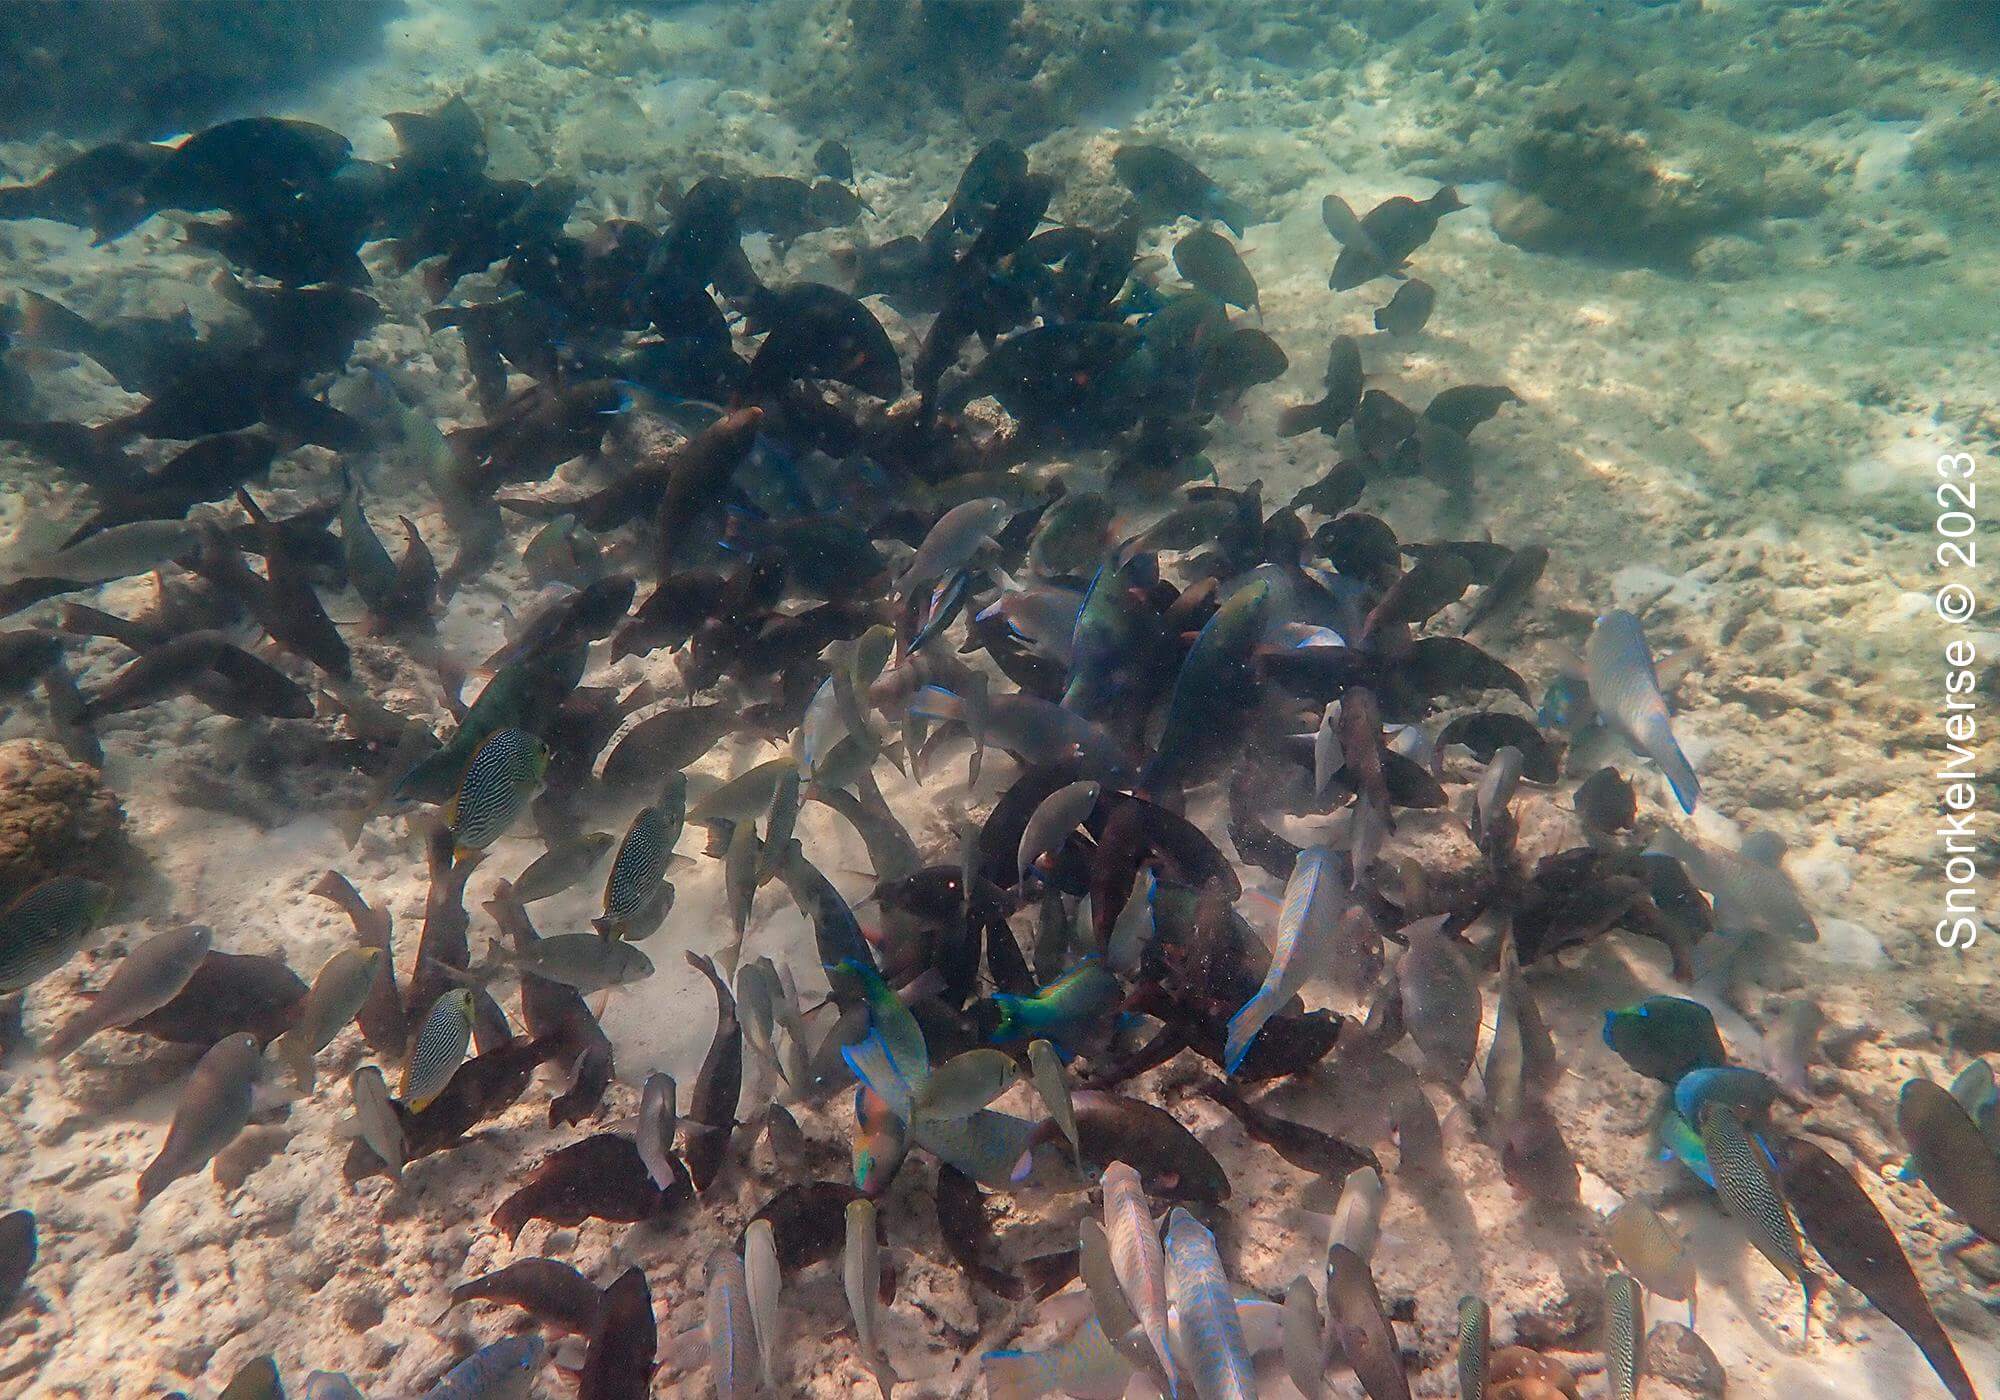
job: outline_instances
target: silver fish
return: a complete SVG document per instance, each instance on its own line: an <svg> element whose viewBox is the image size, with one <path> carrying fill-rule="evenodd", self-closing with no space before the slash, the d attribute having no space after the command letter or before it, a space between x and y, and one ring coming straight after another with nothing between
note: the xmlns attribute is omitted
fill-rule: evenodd
<svg viewBox="0 0 2000 1400"><path fill-rule="evenodd" d="M1325 1394L1323 1371L1325 1367L1324 1325L1318 1298L1308 1278L1299 1274L1288 1287L1283 1303L1282 1350L1289 1378L1307 1400L1316 1400Z"/></svg>
<svg viewBox="0 0 2000 1400"><path fill-rule="evenodd" d="M514 896L524 905L551 897L582 881L617 844L618 838L610 832L594 832L550 846L523 870L513 883Z"/></svg>
<svg viewBox="0 0 2000 1400"><path fill-rule="evenodd" d="M24 576L66 579L81 582L104 582L146 572L170 560L191 554L200 541L196 526L185 520L141 521L113 526L30 562L19 570Z"/></svg>
<svg viewBox="0 0 2000 1400"><path fill-rule="evenodd" d="M315 1370L308 1375L302 1394L302 1400L366 1400L361 1391L345 1374Z"/></svg>
<svg viewBox="0 0 2000 1400"><path fill-rule="evenodd" d="M1071 834L1090 814L1096 806L1102 785L1092 780L1081 780L1058 788L1037 805L1023 828L1017 851L1018 878L1025 881L1035 863L1041 856L1058 850Z"/></svg>
<svg viewBox="0 0 2000 1400"><path fill-rule="evenodd" d="M349 1083L355 1114L355 1130L360 1138L386 1166L392 1179L400 1179L401 1170L407 1160L408 1147L403 1128L380 1069L373 1065L363 1065L354 1071Z"/></svg>
<svg viewBox="0 0 2000 1400"><path fill-rule="evenodd" d="M1497 822L1504 817L1521 780L1524 760L1521 750L1513 745L1504 745L1496 749L1485 770L1475 795L1474 812L1474 830L1483 841L1494 836Z"/></svg>
<svg viewBox="0 0 2000 1400"><path fill-rule="evenodd" d="M677 1129L676 1084L671 1075L656 1072L648 1076L643 1086L636 1135L637 1146L643 1163L656 1186L665 1191L677 1178L671 1156Z"/></svg>
<svg viewBox="0 0 2000 1400"><path fill-rule="evenodd" d="M515 970L565 985L587 994L636 983L652 976L656 968L646 954L630 942L590 931L546 936L537 941L531 948L509 960Z"/></svg>
<svg viewBox="0 0 2000 1400"><path fill-rule="evenodd" d="M976 498L947 510L929 530L898 584L899 596L907 598L914 588L951 573L968 563L983 548L992 543L992 536L1012 511L1006 502L996 498Z"/></svg>
<svg viewBox="0 0 2000 1400"><path fill-rule="evenodd" d="M1163 1248L1138 1172L1126 1163L1116 1161L1104 1168L1102 1179L1104 1225L1116 1277L1151 1344L1161 1372L1169 1378L1171 1389L1177 1389L1177 1374L1169 1346L1167 1281Z"/></svg>
<svg viewBox="0 0 2000 1400"><path fill-rule="evenodd" d="M966 1051L935 1067L919 1088L914 1098L913 1111L920 1116L947 1118L964 1117L988 1105L1009 1087L1018 1075L1014 1059L1004 1052L988 1046Z"/></svg>
<svg viewBox="0 0 2000 1400"><path fill-rule="evenodd" d="M843 1258L843 1282L863 1362L874 1375L883 1400L887 1400L897 1379L880 1350L878 1299L881 1277L880 1247L877 1235L877 1212L874 1200L865 1197L849 1202L845 1216L846 1231Z"/></svg>
<svg viewBox="0 0 2000 1400"><path fill-rule="evenodd" d="M1349 1174L1345 1181L1330 1225L1329 1236L1329 1259L1334 1248L1342 1248L1365 1263L1370 1260L1379 1235L1385 1192L1381 1176L1372 1168L1364 1166Z"/></svg>
<svg viewBox="0 0 2000 1400"><path fill-rule="evenodd" d="M745 1227L743 1261L750 1313L756 1336L760 1374L766 1390L775 1389L777 1375L775 1355L781 1321L780 1300L782 1280L773 1227L769 1219L754 1219Z"/></svg>
<svg viewBox="0 0 2000 1400"><path fill-rule="evenodd" d="M785 860L787 851L795 831L801 802L802 778L799 766L795 761L779 772L765 816L765 825L756 866L756 883L761 886L777 875Z"/></svg>
<svg viewBox="0 0 2000 1400"><path fill-rule="evenodd" d="M1231 1018L1227 1025L1224 1060L1227 1073L1235 1074L1264 1025L1292 999L1315 972L1327 965L1340 908L1336 855L1329 847L1317 846L1302 848L1295 859L1278 918L1277 934L1267 975L1259 989Z"/></svg>
<svg viewBox="0 0 2000 1400"><path fill-rule="evenodd" d="M1062 1065L1052 1044L1046 1040L1038 1039L1029 1044L1028 1053L1034 1085L1043 1102L1071 1145L1073 1156L1081 1160L1080 1137L1068 1085Z"/></svg>
<svg viewBox="0 0 2000 1400"><path fill-rule="evenodd" d="M1249 1350L1237 1312L1236 1301L1218 1255L1213 1235L1183 1207L1175 1206L1168 1216L1165 1245L1167 1295L1176 1317L1178 1357L1193 1378L1199 1400L1255 1400L1257 1388Z"/></svg>
<svg viewBox="0 0 2000 1400"><path fill-rule="evenodd" d="M204 1054L187 1081L166 1138L158 1154L139 1177L136 1207L141 1210L172 1182L200 1170L247 1125L262 1055L254 1036L240 1032L217 1042Z"/></svg>
<svg viewBox="0 0 2000 1400"><path fill-rule="evenodd" d="M1796 1094L1805 1095L1810 1092L1808 1072L1819 1034L1825 1023L1824 1014L1813 1000L1802 997L1786 1003L1763 1037L1762 1052L1767 1067L1775 1079Z"/></svg>
<svg viewBox="0 0 2000 1400"><path fill-rule="evenodd" d="M546 1343L538 1334L510 1337L481 1348L451 1370L425 1395L424 1400L526 1400L547 1351Z"/></svg>
<svg viewBox="0 0 2000 1400"><path fill-rule="evenodd" d="M1666 776L1683 811L1691 814L1699 799L1699 780L1675 739L1668 710L1639 618L1628 611L1616 608L1599 617L1586 645L1585 661L1590 696L1606 726L1634 750L1652 759Z"/></svg>
<svg viewBox="0 0 2000 1400"><path fill-rule="evenodd" d="M717 1400L746 1400L758 1390L759 1363L755 1326L750 1307L749 1288L742 1259L724 1247L712 1251L705 1266L705 1332L710 1373Z"/></svg>
<svg viewBox="0 0 2000 1400"><path fill-rule="evenodd" d="M42 1056L57 1063L100 1031L127 1025L166 1004L184 988L209 950L212 939L211 930L202 925L186 925L154 936L128 953L90 1004L66 1021L41 1047Z"/></svg>
<svg viewBox="0 0 2000 1400"><path fill-rule="evenodd" d="M1680 861L1691 879L1712 897L1714 917L1717 933L1761 933L1802 942L1816 942L1819 936L1816 923L1783 871L1775 865L1691 841L1670 827L1661 827L1648 848Z"/></svg>
<svg viewBox="0 0 2000 1400"><path fill-rule="evenodd" d="M1398 964L1398 981L1405 1004L1407 1025L1431 1072L1448 1085L1459 1085L1470 1067L1476 1050L1481 1016L1480 994L1474 975L1457 943L1441 934L1443 915L1416 921L1402 930L1407 947Z"/></svg>
<svg viewBox="0 0 2000 1400"><path fill-rule="evenodd" d="M320 968L292 1027L281 1035L273 1045L273 1052L288 1066L301 1091L312 1094L316 1080L314 1057L358 1014L372 986L379 965L387 955L379 948L342 948Z"/></svg>

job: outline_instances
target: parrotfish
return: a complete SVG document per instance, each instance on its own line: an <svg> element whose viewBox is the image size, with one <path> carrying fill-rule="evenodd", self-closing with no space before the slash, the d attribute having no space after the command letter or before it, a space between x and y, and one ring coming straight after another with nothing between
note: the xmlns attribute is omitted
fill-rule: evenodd
<svg viewBox="0 0 2000 1400"><path fill-rule="evenodd" d="M1211 1232L1181 1206L1169 1212L1164 1245L1166 1288L1174 1315L1176 1355L1194 1381L1199 1400L1255 1400L1257 1389L1251 1356L1236 1309L1236 1304Z"/></svg>
<svg viewBox="0 0 2000 1400"><path fill-rule="evenodd" d="M1639 618L1626 610L1614 609L1599 617L1586 646L1586 663L1590 697L1604 723L1634 750L1654 760L1664 772L1684 812L1692 813L1698 800L1700 783L1673 735L1669 714Z"/></svg>
<svg viewBox="0 0 2000 1400"><path fill-rule="evenodd" d="M539 739L518 729L501 729L488 736L475 751L445 809L445 819L455 839L455 858L486 848L507 831L527 807L541 783L550 761L550 749Z"/></svg>
<svg viewBox="0 0 2000 1400"><path fill-rule="evenodd" d="M1309 1279L1301 1273L1288 1285L1282 1306L1281 1331L1282 1353L1288 1375L1305 1400L1319 1400L1326 1394L1323 1374L1326 1362L1325 1327L1318 1297Z"/></svg>
<svg viewBox="0 0 2000 1400"><path fill-rule="evenodd" d="M454 1367L425 1395L424 1400L526 1400L547 1351L546 1342L537 1334L506 1338L482 1348Z"/></svg>
<svg viewBox="0 0 2000 1400"><path fill-rule="evenodd" d="M742 1259L724 1246L711 1251L704 1270L705 1333L709 1371L717 1400L746 1400L759 1390L759 1365L754 1324L750 1310L748 1283Z"/></svg>
<svg viewBox="0 0 2000 1400"><path fill-rule="evenodd" d="M1036 806L1022 830L1017 853L1017 876L1024 882L1037 860L1045 854L1058 851L1076 828L1086 820L1097 804L1102 785L1092 780L1080 780L1057 789Z"/></svg>
<svg viewBox="0 0 2000 1400"><path fill-rule="evenodd" d="M1272 597L1272 584L1261 579L1231 595L1201 629L1180 668L1172 690L1157 750L1141 777L1141 786L1149 790L1178 786L1221 765L1233 754L1243 732L1239 718L1253 706L1258 695L1254 651L1262 636Z"/></svg>
<svg viewBox="0 0 2000 1400"><path fill-rule="evenodd" d="M1269 969L1259 990L1228 1020L1223 1065L1228 1073L1235 1074L1261 1030L1327 962L1332 951L1332 932L1340 913L1338 860L1331 848L1316 846L1301 849L1292 869L1278 917L1277 933Z"/></svg>
<svg viewBox="0 0 2000 1400"><path fill-rule="evenodd" d="M1857 1289L1916 1343L1954 1400L1975 1400L1976 1393L1947 1333L1939 1323L1893 1230L1855 1176L1817 1145L1799 1137L1789 1137L1779 1144L1778 1157L1784 1187L1805 1235L1834 1271Z"/></svg>
<svg viewBox="0 0 2000 1400"><path fill-rule="evenodd" d="M1922 1077L1909 1080L1900 1092L1897 1121L1920 1177L1940 1201L1955 1212L1975 1231L1990 1241L2000 1242L2000 1155L1988 1146L1965 1108L1945 1089Z"/></svg>
<svg viewBox="0 0 2000 1400"><path fill-rule="evenodd" d="M471 1280L454 1288L439 1322L455 1307L474 1300L505 1303L522 1308L544 1325L586 1337L595 1330L603 1312L603 1296L598 1287L568 1263L548 1258L521 1259L499 1270Z"/></svg>
<svg viewBox="0 0 2000 1400"><path fill-rule="evenodd" d="M158 1154L138 1178L137 1209L141 1210L172 1182L198 1171L235 1138L248 1122L262 1055L255 1037L240 1032L220 1040L204 1054L187 1080L166 1138Z"/></svg>
<svg viewBox="0 0 2000 1400"><path fill-rule="evenodd" d="M185 925L152 937L128 953L89 1005L66 1021L41 1047L42 1056L57 1063L100 1031L130 1024L171 1001L185 987L209 950L213 935L205 925Z"/></svg>
<svg viewBox="0 0 2000 1400"><path fill-rule="evenodd" d="M998 1015L992 1038L997 1045L1041 1037L1069 1049L1112 1010L1122 994L1117 978L1097 958L1086 958L1062 977L1028 997L996 992L991 999Z"/></svg>
<svg viewBox="0 0 2000 1400"><path fill-rule="evenodd" d="M1723 1066L1728 1059L1710 1010L1698 1002L1679 997L1656 996L1632 1006L1606 1012L1602 1038L1637 1072L1672 1085L1692 1070Z"/></svg>
<svg viewBox="0 0 2000 1400"><path fill-rule="evenodd" d="M1139 1321L1173 1393L1177 1393L1178 1376L1169 1347L1168 1301L1164 1257L1158 1230L1137 1171L1120 1160L1108 1164L1101 1175L1104 1227L1118 1284Z"/></svg>
<svg viewBox="0 0 2000 1400"><path fill-rule="evenodd" d="M981 1359L989 1400L1033 1400L1054 1393L1085 1400L1117 1400L1125 1394L1134 1369L1107 1337L1096 1317L1091 1316L1059 1345L1040 1351L998 1350L985 1353Z"/></svg>
<svg viewBox="0 0 2000 1400"><path fill-rule="evenodd" d="M1739 1066L1724 1065L1691 1070L1676 1081L1673 1095L1675 1108L1689 1123L1699 1123L1702 1108L1712 1103L1725 1104L1737 1110L1747 1122L1761 1122L1782 1093L1780 1086L1768 1076L1759 1071Z"/></svg>

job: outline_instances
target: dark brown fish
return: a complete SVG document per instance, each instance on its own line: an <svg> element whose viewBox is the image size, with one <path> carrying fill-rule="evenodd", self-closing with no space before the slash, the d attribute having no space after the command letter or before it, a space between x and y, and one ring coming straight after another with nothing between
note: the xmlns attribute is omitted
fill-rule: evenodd
<svg viewBox="0 0 2000 1400"><path fill-rule="evenodd" d="M1546 546L1531 544L1515 550L1497 575L1486 584L1460 630L1460 635L1468 636L1477 628L1517 606L1531 593L1545 571L1550 557Z"/></svg>
<svg viewBox="0 0 2000 1400"><path fill-rule="evenodd" d="M636 590L636 581L629 575L611 574L563 596L523 620L517 636L485 659L484 670L495 671L529 656L560 652L604 638L627 616Z"/></svg>
<svg viewBox="0 0 2000 1400"><path fill-rule="evenodd" d="M0 1319L4 1319L11 1311L35 1262L38 1250L36 1218L30 1210L13 1210L0 1217Z"/></svg>
<svg viewBox="0 0 2000 1400"><path fill-rule="evenodd" d="M149 179L174 157L174 147L146 142L115 141L92 147L60 164L32 184L0 186L0 219L46 218L93 230L95 243L108 242L140 223L158 208L146 194Z"/></svg>
<svg viewBox="0 0 2000 1400"><path fill-rule="evenodd" d="M465 886L480 857L476 853L454 862L454 839L449 829L441 823L430 831L425 848L430 878L416 964L410 978L405 1003L406 1016L418 1021L442 993L455 985L443 968L463 970L469 968L470 952L467 936L470 920L463 902Z"/></svg>
<svg viewBox="0 0 2000 1400"><path fill-rule="evenodd" d="M91 720L151 703L183 690L209 669L231 643L220 631L197 631L175 638L147 651L121 669L85 701L85 718Z"/></svg>
<svg viewBox="0 0 2000 1400"><path fill-rule="evenodd" d="M862 1196L862 1192L847 1182L803 1182L785 1187L752 1216L753 1220L769 1220L780 1265L787 1275L814 1263L836 1258L841 1252L845 1238L845 1206ZM740 1252L743 1238L740 1231L735 1246Z"/></svg>
<svg viewBox="0 0 2000 1400"><path fill-rule="evenodd" d="M980 1256L982 1248L991 1243L992 1231L978 1184L957 1169L943 1162L939 1163L935 1192L938 1228L948 1252L971 1281L1002 1298L1019 1299L1023 1290L1020 1280L983 1262Z"/></svg>
<svg viewBox="0 0 2000 1400"><path fill-rule="evenodd" d="M1358 502L1366 486L1366 472L1356 463L1344 459L1332 466L1323 477L1294 494L1290 503L1292 510L1311 510L1325 516L1336 516L1348 510Z"/></svg>
<svg viewBox="0 0 2000 1400"><path fill-rule="evenodd" d="M697 517L718 503L722 492L751 450L764 417L763 410L754 406L733 410L676 450L660 466L665 475L656 513L657 538L656 558L662 578L673 571Z"/></svg>
<svg viewBox="0 0 2000 1400"><path fill-rule="evenodd" d="M1363 645L1387 628L1398 625L1419 626L1441 609L1458 600L1472 583L1471 569L1455 554L1437 552L1424 555L1389 588L1365 619L1360 639Z"/></svg>
<svg viewBox="0 0 2000 1400"><path fill-rule="evenodd" d="M1250 1102L1229 1083L1211 1078L1200 1084L1201 1091L1228 1110L1240 1122L1250 1137L1268 1146L1293 1165L1309 1173L1339 1182L1358 1167L1367 1166L1381 1172L1380 1161L1371 1150L1353 1145L1311 1126L1278 1117Z"/></svg>
<svg viewBox="0 0 2000 1400"><path fill-rule="evenodd" d="M414 1114L398 1102L395 1106L404 1131L409 1161L457 1146L474 1127L512 1106L525 1093L538 1066L549 1057L549 1046L519 1038L500 1049L463 1062L442 1093L423 1110ZM387 1172L376 1155L358 1140L351 1147L342 1171L350 1182Z"/></svg>
<svg viewBox="0 0 2000 1400"><path fill-rule="evenodd" d="M1389 302L1374 313L1373 322L1377 329L1395 335L1414 335L1423 329L1435 307L1436 291L1431 285L1419 279L1411 278L1399 286Z"/></svg>
<svg viewBox="0 0 2000 1400"><path fill-rule="evenodd" d="M1523 402L1510 387L1497 385L1464 385L1440 391L1425 408L1423 417L1463 437L1494 416L1502 406Z"/></svg>
<svg viewBox="0 0 2000 1400"><path fill-rule="evenodd" d="M652 1180L632 1139L614 1134L599 1134L559 1149L545 1157L530 1173L528 1182L499 1205L491 1219L512 1241L530 1220L543 1219L559 1226L576 1226L592 1218L628 1223L650 1219L674 1204L681 1193L678 1186L663 1192Z"/></svg>
<svg viewBox="0 0 2000 1400"><path fill-rule="evenodd" d="M1603 832L1614 832L1631 828L1637 817L1637 796L1632 784L1614 767L1606 766L1595 771L1579 785L1574 796L1575 810L1587 829Z"/></svg>
<svg viewBox="0 0 2000 1400"><path fill-rule="evenodd" d="M1345 780L1357 793L1362 802L1371 806L1391 833L1396 827L1384 765L1381 714L1373 692L1357 685L1342 696L1339 720L1339 732Z"/></svg>
<svg viewBox="0 0 2000 1400"><path fill-rule="evenodd" d="M173 1043L207 1046L238 1032L248 1032L265 1045L289 1028L309 988L281 959L254 955L236 955L212 950L206 955L182 991L162 1007L119 1029Z"/></svg>
<svg viewBox="0 0 2000 1400"><path fill-rule="evenodd" d="M446 1312L462 1303L477 1300L501 1303L523 1308L541 1324L578 1335L591 1336L603 1314L604 1298L599 1289L568 1263L546 1258L521 1259L497 1271L466 1282L453 1290ZM443 1322L445 1314L441 1313L433 1327Z"/></svg>
<svg viewBox="0 0 2000 1400"><path fill-rule="evenodd" d="M1946 1089L1921 1076L1905 1083L1899 1098L1897 1121L1920 1177L1940 1201L1959 1215L1972 1229L1990 1241L2000 1244L2000 1156L1989 1146L1963 1107Z"/></svg>
<svg viewBox="0 0 2000 1400"><path fill-rule="evenodd" d="M1433 749L1439 752L1453 744L1466 746L1480 763L1489 763L1500 747L1511 746L1523 754L1522 775L1533 782L1551 784L1559 780L1560 772L1560 753L1530 720L1506 711L1476 711L1453 719L1439 733Z"/></svg>
<svg viewBox="0 0 2000 1400"><path fill-rule="evenodd" d="M273 438L259 430L202 437L155 470L136 474L123 484L101 488L99 509L64 540L65 548L114 525L143 520L180 520L195 504L221 500L246 483L266 476L279 447Z"/></svg>
<svg viewBox="0 0 2000 1400"><path fill-rule="evenodd" d="M456 485L469 496L485 496L502 484L544 479L561 463L595 450L604 435L608 415L625 401L625 390L614 381L593 379L556 383L536 383L514 395L484 424L457 429L445 435L456 462Z"/></svg>
<svg viewBox="0 0 2000 1400"><path fill-rule="evenodd" d="M325 610L301 560L295 558L282 531L245 490L239 489L234 495L253 523L266 564L266 577L261 588L248 588L241 596L275 642L342 680L352 672L349 648ZM239 588L244 575L237 574Z"/></svg>
<svg viewBox="0 0 2000 1400"><path fill-rule="evenodd" d="M1974 1389L1949 1337L1937 1319L1894 1231L1854 1175L1815 1143L1788 1135L1779 1145L1777 1158L1786 1200L1807 1239L1836 1272L1859 1291L1915 1342L1955 1400L1977 1400Z"/></svg>
<svg viewBox="0 0 2000 1400"><path fill-rule="evenodd" d="M1367 1262L1342 1243L1331 1246L1327 1261L1327 1310L1332 1333L1370 1400L1409 1400L1410 1393L1404 1364Z"/></svg>
<svg viewBox="0 0 2000 1400"><path fill-rule="evenodd" d="M718 1175L727 1156L741 1090L742 1036L734 999L711 959L688 951L686 960L712 982L717 1001L717 1027L693 1088L689 1112L684 1121L684 1155L697 1191L705 1191Z"/></svg>
<svg viewBox="0 0 2000 1400"><path fill-rule="evenodd" d="M368 904L344 874L329 869L309 893L328 900L348 915L360 945L381 950L385 955L377 961L373 980L356 1020L370 1048L386 1060L399 1061L407 1048L409 1032L407 1013L397 990L393 961L393 917L386 907L379 910Z"/></svg>
<svg viewBox="0 0 2000 1400"><path fill-rule="evenodd" d="M1506 1132L1501 1151L1503 1174L1516 1190L1545 1204L1573 1209L1580 1203L1580 1177L1577 1165L1553 1115L1538 1098L1528 1098Z"/></svg>
<svg viewBox="0 0 2000 1400"><path fill-rule="evenodd" d="M1156 1106L1114 1094L1093 1090L1074 1092L1071 1097L1084 1160L1098 1166L1123 1160L1139 1172L1149 1194L1167 1199L1213 1203L1229 1199L1231 1187L1225 1172L1210 1152L1173 1115ZM1052 1118L1043 1123L1037 1133L1038 1142L1054 1141L1063 1134Z"/></svg>
<svg viewBox="0 0 2000 1400"><path fill-rule="evenodd" d="M589 1346L577 1378L577 1400L645 1400L651 1393L658 1348L658 1331L652 1296L643 1270L632 1266L604 1290L600 1323L591 1331Z"/></svg>

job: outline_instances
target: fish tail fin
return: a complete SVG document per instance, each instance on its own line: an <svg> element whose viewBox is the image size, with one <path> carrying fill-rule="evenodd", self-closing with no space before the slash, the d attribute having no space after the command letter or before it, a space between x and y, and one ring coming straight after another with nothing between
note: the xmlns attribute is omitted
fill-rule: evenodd
<svg viewBox="0 0 2000 1400"><path fill-rule="evenodd" d="M997 992L991 997L997 1016L992 1038L996 1043L1017 1038L1020 1032L1017 998L1011 994Z"/></svg>
<svg viewBox="0 0 2000 1400"><path fill-rule="evenodd" d="M1041 1356L1018 1350L1002 1350L985 1353L980 1359L987 1383L987 1400L1035 1400L1048 1393L1050 1379Z"/></svg>
<svg viewBox="0 0 2000 1400"><path fill-rule="evenodd" d="M1685 813L1691 814L1695 809L1699 796L1699 780L1672 733L1667 717L1661 713L1646 727L1644 749L1666 776L1677 800Z"/></svg>
<svg viewBox="0 0 2000 1400"><path fill-rule="evenodd" d="M1228 1020L1225 1040L1224 1069L1230 1076L1236 1073L1256 1038L1274 1010L1264 990L1261 989Z"/></svg>
<svg viewBox="0 0 2000 1400"><path fill-rule="evenodd" d="M967 714L964 699L940 686L926 685L918 690L908 703L908 712L922 718L936 720L963 720Z"/></svg>

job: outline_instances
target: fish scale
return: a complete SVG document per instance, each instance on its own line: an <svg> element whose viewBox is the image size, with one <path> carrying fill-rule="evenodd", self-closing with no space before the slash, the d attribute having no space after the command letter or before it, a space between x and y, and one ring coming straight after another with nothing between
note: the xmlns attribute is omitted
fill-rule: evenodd
<svg viewBox="0 0 2000 1400"><path fill-rule="evenodd" d="M1102 1174L1104 1222L1115 1273L1120 1286L1139 1319L1170 1383L1170 1393L1178 1394L1178 1378L1169 1349L1165 1263L1158 1232L1137 1171L1125 1162L1112 1162Z"/></svg>
<svg viewBox="0 0 2000 1400"><path fill-rule="evenodd" d="M718 1249L710 1256L706 1269L704 1328L708 1347L709 1363L717 1400L734 1400L751 1395L757 1388L759 1363L755 1345L755 1331L750 1312L748 1284L742 1260L727 1249Z"/></svg>
<svg viewBox="0 0 2000 1400"><path fill-rule="evenodd" d="M539 740L521 730L508 727L489 735L475 751L445 812L460 854L484 848L504 834L525 808L548 765L549 751Z"/></svg>
<svg viewBox="0 0 2000 1400"><path fill-rule="evenodd" d="M524 1400L546 1353L546 1342L538 1334L508 1338L480 1349L451 1370L424 1396L424 1400Z"/></svg>
<svg viewBox="0 0 2000 1400"><path fill-rule="evenodd" d="M1630 1276L1615 1272L1607 1280L1605 1288L1606 1327L1605 1357L1612 1384L1612 1393L1616 1400L1635 1400L1639 1377L1639 1342L1643 1327L1643 1306L1636 1283Z"/></svg>
<svg viewBox="0 0 2000 1400"><path fill-rule="evenodd" d="M1458 1309L1459 1315L1457 1370L1460 1400L1485 1400L1490 1338L1490 1311L1483 1300L1475 1296L1461 1298Z"/></svg>
<svg viewBox="0 0 2000 1400"><path fill-rule="evenodd" d="M670 852L667 844L670 828L667 817L657 807L646 807L636 814L621 843L609 873L603 895L604 919L615 926L621 926L638 912L664 875Z"/></svg>

